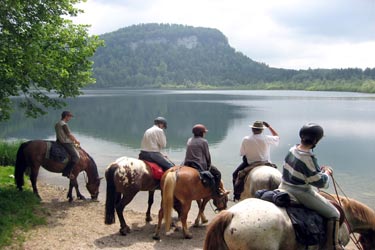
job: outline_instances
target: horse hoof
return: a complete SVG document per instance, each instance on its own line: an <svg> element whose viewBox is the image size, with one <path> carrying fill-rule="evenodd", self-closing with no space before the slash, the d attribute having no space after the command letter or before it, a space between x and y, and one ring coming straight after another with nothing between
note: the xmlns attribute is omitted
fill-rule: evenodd
<svg viewBox="0 0 375 250"><path fill-rule="evenodd" d="M186 239L192 239L193 238L192 234L185 234L184 237Z"/></svg>
<svg viewBox="0 0 375 250"><path fill-rule="evenodd" d="M145 222L146 221L147 222L151 222L153 220L151 216L146 216Z"/></svg>
<svg viewBox="0 0 375 250"><path fill-rule="evenodd" d="M73 198L71 197L70 196L68 200L71 204L73 202Z"/></svg>
<svg viewBox="0 0 375 250"><path fill-rule="evenodd" d="M199 221L195 221L194 225L192 226L196 227L199 227Z"/></svg>
<svg viewBox="0 0 375 250"><path fill-rule="evenodd" d="M126 229L120 229L119 231L121 235L126 236L128 232L127 231Z"/></svg>
<svg viewBox="0 0 375 250"><path fill-rule="evenodd" d="M206 220L205 218L203 221L202 219L202 224L204 224L208 222L207 218Z"/></svg>
<svg viewBox="0 0 375 250"><path fill-rule="evenodd" d="M81 195L80 197L79 195L79 200L86 200L86 198L85 197Z"/></svg>
<svg viewBox="0 0 375 250"><path fill-rule="evenodd" d="M155 240L160 240L160 236L158 235L154 235L152 238Z"/></svg>

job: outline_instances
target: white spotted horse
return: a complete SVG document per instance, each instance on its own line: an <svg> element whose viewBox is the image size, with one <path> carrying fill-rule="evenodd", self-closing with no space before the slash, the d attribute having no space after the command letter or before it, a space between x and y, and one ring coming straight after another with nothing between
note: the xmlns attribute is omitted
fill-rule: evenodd
<svg viewBox="0 0 375 250"><path fill-rule="evenodd" d="M160 179L163 173L162 169L155 164L134 158L124 156L118 159L107 167L105 172L105 176L107 183L105 210L105 224L113 224L115 220L114 212L116 211L120 224L120 234L125 235L131 231L124 218L123 211L128 204L132 201L136 194L140 191L149 191L148 202L148 208L146 214L146 222L152 221L151 212L151 208L154 201L154 194L155 190L159 189Z"/></svg>

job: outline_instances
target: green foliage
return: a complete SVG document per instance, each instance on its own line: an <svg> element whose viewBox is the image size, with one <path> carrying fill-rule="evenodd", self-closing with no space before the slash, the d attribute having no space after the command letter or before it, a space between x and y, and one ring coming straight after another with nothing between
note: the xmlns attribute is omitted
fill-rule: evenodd
<svg viewBox="0 0 375 250"><path fill-rule="evenodd" d="M160 88L220 88L243 89L288 89L311 90L328 90L374 92L375 68L362 70L357 68L339 69L319 69L295 70L272 68L266 65L252 60L229 46L227 38L218 30L207 28L196 28L188 26L172 24L142 24L128 27L100 36L106 43L106 47L99 48L94 57L94 72L97 82L94 87Z"/></svg>
<svg viewBox="0 0 375 250"><path fill-rule="evenodd" d="M17 151L19 147L22 142L21 141L11 142L0 141L0 166L15 165Z"/></svg>
<svg viewBox="0 0 375 250"><path fill-rule="evenodd" d="M0 232L0 249L10 244L22 244L22 235L15 236L15 231L27 231L32 227L38 225L45 224L46 220L41 212L40 202L28 187L24 192L19 192L14 185L14 178L11 177L14 171L14 167L0 167Z"/></svg>
<svg viewBox="0 0 375 250"><path fill-rule="evenodd" d="M42 1L36 0L20 1L3 0L0 7L0 121L8 119L12 111L11 96L25 96L24 100L21 104L28 116L35 117L45 113L47 107L59 108L65 104L61 98L74 97L80 95L80 88L96 81L92 77L92 63L90 59L99 45L103 44L97 36L89 36L87 31L88 25L76 25L65 17L76 16L80 11L73 6L82 0ZM52 98L47 94L55 93L60 99Z"/></svg>

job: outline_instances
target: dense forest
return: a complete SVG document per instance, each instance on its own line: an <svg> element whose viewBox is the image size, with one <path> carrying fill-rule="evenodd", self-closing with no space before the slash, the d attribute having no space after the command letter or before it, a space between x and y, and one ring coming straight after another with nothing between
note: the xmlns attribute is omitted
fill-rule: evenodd
<svg viewBox="0 0 375 250"><path fill-rule="evenodd" d="M375 68L368 68L364 70L358 68L293 70L289 69L273 68L263 63L256 62L230 46L226 37L217 29L195 27L173 24L140 24L120 29L114 32L104 34L99 37L105 41L105 46L98 49L94 57L94 75L97 81L94 87L161 88L227 88L250 89L291 89L375 92Z"/></svg>

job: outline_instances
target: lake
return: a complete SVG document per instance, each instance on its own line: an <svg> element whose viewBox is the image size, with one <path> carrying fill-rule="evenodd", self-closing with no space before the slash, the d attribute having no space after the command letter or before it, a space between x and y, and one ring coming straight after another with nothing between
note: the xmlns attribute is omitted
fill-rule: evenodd
<svg viewBox="0 0 375 250"><path fill-rule="evenodd" d="M81 146L93 156L99 168L100 175L104 177L104 169L111 162L121 156L138 157L141 138L145 130L152 126L154 117L163 116L168 120L167 139L168 145L165 151L176 164L180 163L184 158L186 142L191 135L191 127L197 123L204 123L209 131L206 137L209 143L213 164L220 169L226 188L231 189L231 174L241 161L239 149L243 137L251 133L250 125L256 120L266 120L280 135L280 146L271 149L271 159L281 170L284 157L291 146L299 142L298 132L301 126L308 122L316 122L324 128L325 136L314 151L321 165L329 165L333 167L335 180L345 194L375 208L375 173L374 169L375 139L374 127L375 121L375 94L328 92L284 91L191 90L134 90L112 89L110 90L86 90L84 95L78 98L68 100L66 110L70 110L75 114L69 124L72 131L81 142ZM0 124L0 138L11 140L18 139L55 139L54 125L59 119L62 110L56 111L51 110L48 114L36 120L26 118L17 108L10 121ZM44 181L65 185L68 179L42 170L41 177ZM105 200L105 181L101 187L100 199ZM145 210L146 199L136 197L145 203L140 207ZM79 181L84 182L81 174ZM87 192L82 184L82 191ZM265 133L270 134L266 128Z"/></svg>

